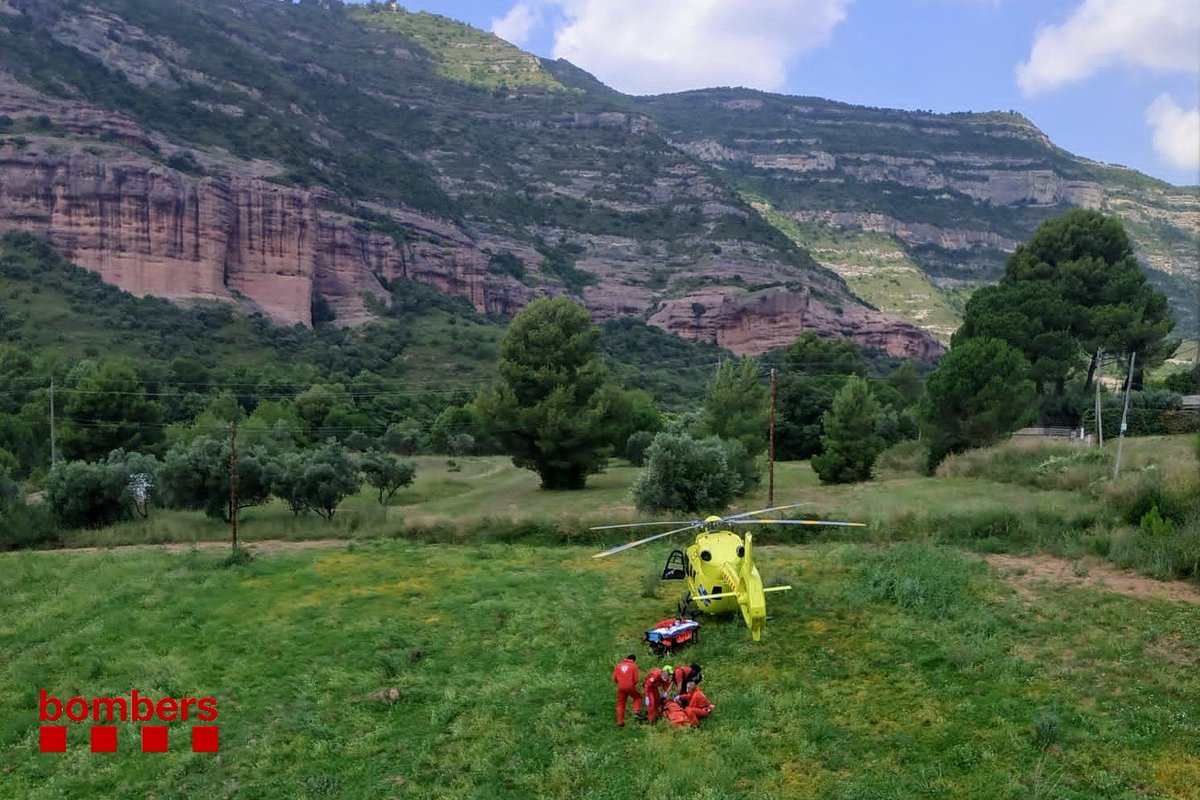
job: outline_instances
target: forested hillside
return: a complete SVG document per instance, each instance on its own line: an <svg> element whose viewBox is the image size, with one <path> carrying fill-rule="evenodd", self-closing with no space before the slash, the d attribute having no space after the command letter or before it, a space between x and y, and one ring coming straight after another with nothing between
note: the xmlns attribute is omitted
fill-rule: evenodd
<svg viewBox="0 0 1200 800"><path fill-rule="evenodd" d="M385 300L406 280L465 297L477 311L511 316L535 296L563 293L583 301L598 321L632 316L680 336L751 354L787 345L801 329L813 329L900 356L937 357L971 287L996 279L1005 254L1045 217L1075 204L1106 209L1124 219L1156 284L1168 291L1184 330L1193 331L1197 193L1071 156L1017 115L902 112L737 90L710 90L651 98L625 97L565 62L547 62L453 20L382 4L104 0L6 0L0 35L0 228L32 231L78 263L136 294L242 302L281 322L361 324L376 313L366 296Z"/></svg>

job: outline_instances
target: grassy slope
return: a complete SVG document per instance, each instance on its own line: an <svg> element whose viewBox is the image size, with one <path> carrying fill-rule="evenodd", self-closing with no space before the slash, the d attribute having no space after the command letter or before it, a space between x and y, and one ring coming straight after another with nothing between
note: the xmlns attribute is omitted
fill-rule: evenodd
<svg viewBox="0 0 1200 800"><path fill-rule="evenodd" d="M767 220L799 245L807 249L820 264L833 270L845 280L854 293L881 310L908 320L931 333L942 342L948 344L950 337L962 322L962 315L950 298L932 282L895 239L887 235L836 229L826 226L801 224L774 210L763 200L753 204Z"/></svg>
<svg viewBox="0 0 1200 800"><path fill-rule="evenodd" d="M414 13L358 7L350 9L350 16L369 29L397 32L410 38L431 53L437 62L439 73L447 78L493 89L517 86L547 90L566 90L564 86L543 68L538 58L528 54L496 36L442 16L423 12Z"/></svg>
<svg viewBox="0 0 1200 800"><path fill-rule="evenodd" d="M657 587L647 567L667 549L597 562L582 548L450 547L379 541L352 549L271 555L238 569L219 569L215 555L150 552L77 555L23 553L0 556L0 651L6 655L0 673L0 797L37 799L64 796L298 798L788 798L1194 798L1200 766L1192 745L1200 731L1200 674L1183 666L1200 648L1195 608L1092 591L1042 590L1028 599L986 575L977 562L953 552L910 546L891 554L852 544L762 549L766 576L788 578L797 590L775 597L765 639L754 646L736 621L711 621L690 656L705 664L706 690L719 709L699 732L612 726L611 666L674 600L676 587ZM76 725L67 755L37 754L37 689L61 696L120 695L133 689L159 696L215 695L220 706L221 756L187 753L187 725L172 724L172 752L154 758L135 752L136 725L120 724L120 753L90 754ZM385 686L400 690L395 706L367 698ZM901 578L890 598L875 588Z"/></svg>
<svg viewBox="0 0 1200 800"><path fill-rule="evenodd" d="M397 493L387 508L381 508L369 487L343 504L330 524L310 514L296 518L281 501L242 511L238 532L244 540L339 538L399 535L406 526L417 528L446 525L461 532L495 520L540 521L555 520L560 529L584 531L589 525L639 520L628 490L639 469L617 461L606 473L590 478L588 488L581 492L541 490L536 474L513 467L507 456L458 458L461 472L448 472L444 457L417 456L418 472L414 485ZM881 482L829 487L822 487L806 461L776 465L776 502L811 502L805 511L821 517L867 521L882 530L913 509L952 508L961 513L1012 511L1031 515L1039 511L1061 514L1095 506L1071 492L1029 490L1023 487L969 478L927 478L903 477ZM150 518L97 530L80 530L68 534L68 545L82 546L227 539L229 526L191 512L155 511ZM738 502L737 508L760 508L766 505L766 486Z"/></svg>
<svg viewBox="0 0 1200 800"><path fill-rule="evenodd" d="M342 504L331 524L311 515L295 518L281 501L242 511L239 533L246 540L388 537L439 529L433 538L459 539L492 520L550 524L561 533L546 538L600 543L601 539L585 531L588 526L637 520L629 489L639 469L617 460L604 474L591 477L584 491L546 491L539 488L536 474L513 467L507 456L458 458L459 471L449 471L445 457L419 456L415 484L399 492L384 509L369 488ZM924 522L952 523L976 515L1017 515L1031 538L1021 544L1059 545L1056 524L1099 514L1102 498L1085 490L1096 469L1107 474L1108 465L1092 466L1079 475L1046 475L1047 489L970 477L921 477L907 469L889 469L878 481L834 486L822 486L807 461L776 464L775 503L807 502L803 512L812 517L864 521L871 525L868 537L881 542L939 533L919 529ZM67 544L80 546L226 539L228 526L195 513L155 510L149 519L92 531L70 532ZM1184 437L1127 438L1123 447L1123 482L1136 482L1142 470L1177 472L1197 469L1190 439ZM765 475L762 487L737 502L736 509L762 508L768 504ZM778 529L765 529L761 536L784 536ZM813 533L806 530L791 541L807 541ZM621 532L610 532L603 541L617 541ZM1105 447L1111 453L1117 444L1110 440ZM836 539L837 530L821 534Z"/></svg>
<svg viewBox="0 0 1200 800"><path fill-rule="evenodd" d="M328 326L318 331L270 325L262 318L243 315L224 303L200 303L181 308L159 298L138 298L102 282L98 276L68 263L55 252L15 235L0 239L0 328L6 341L67 369L80 358L128 357L143 365L187 356L209 366L261 369L269 365L332 365L332 372L356 373L360 368L344 352L356 343L368 350L383 351L371 366L388 377L403 377L413 383L446 383L446 364L452 365L455 383L484 382L493 379L495 354L504 326L455 305L455 301L426 288L436 302L423 302L371 326L348 331ZM396 333L403 334L398 351Z"/></svg>

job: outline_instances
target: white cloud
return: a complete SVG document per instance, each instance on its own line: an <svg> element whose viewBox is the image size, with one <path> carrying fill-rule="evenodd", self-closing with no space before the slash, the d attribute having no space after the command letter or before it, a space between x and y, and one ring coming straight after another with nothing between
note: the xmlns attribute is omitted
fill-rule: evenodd
<svg viewBox="0 0 1200 800"><path fill-rule="evenodd" d="M1200 171L1200 107L1189 110L1182 108L1168 94L1160 94L1146 110L1145 119L1154 129L1153 143L1156 153L1167 163L1178 168Z"/></svg>
<svg viewBox="0 0 1200 800"><path fill-rule="evenodd" d="M1032 95L1085 79L1109 66L1146 68L1158 72L1200 72L1200 4L1190 0L1084 0L1061 25L1043 26L1036 34L1029 59L1016 68L1017 82L1026 95Z"/></svg>
<svg viewBox="0 0 1200 800"><path fill-rule="evenodd" d="M503 18L492 19L491 31L499 37L517 45L522 45L527 42L531 33L541 22L541 7L535 2L529 2L523 0L512 7Z"/></svg>
<svg viewBox="0 0 1200 800"><path fill-rule="evenodd" d="M852 0L620 0L548 0L561 8L564 22L555 30L554 56L567 59L617 89L634 94L661 93L720 85L739 85L773 91L784 87L788 62L801 53L826 43Z"/></svg>

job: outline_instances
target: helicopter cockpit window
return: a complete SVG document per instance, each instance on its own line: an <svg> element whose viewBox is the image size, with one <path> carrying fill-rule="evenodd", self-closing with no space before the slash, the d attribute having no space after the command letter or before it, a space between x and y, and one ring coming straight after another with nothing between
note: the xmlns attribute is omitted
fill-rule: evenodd
<svg viewBox="0 0 1200 800"><path fill-rule="evenodd" d="M702 550L700 554L701 560L707 562L712 560L712 554L707 550Z"/></svg>
<svg viewBox="0 0 1200 800"><path fill-rule="evenodd" d="M736 552L738 558L744 558L745 550L744 546L738 545Z"/></svg>

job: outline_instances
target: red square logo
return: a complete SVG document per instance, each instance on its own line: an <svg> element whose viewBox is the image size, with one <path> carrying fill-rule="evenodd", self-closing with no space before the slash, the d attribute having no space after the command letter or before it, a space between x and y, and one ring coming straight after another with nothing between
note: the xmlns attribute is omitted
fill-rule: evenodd
<svg viewBox="0 0 1200 800"><path fill-rule="evenodd" d="M117 726L92 726L90 730L90 748L92 752L117 752Z"/></svg>
<svg viewBox="0 0 1200 800"><path fill-rule="evenodd" d="M193 726L191 730L192 732L192 752L219 752L219 726Z"/></svg>
<svg viewBox="0 0 1200 800"><path fill-rule="evenodd" d="M66 748L66 726L40 726L39 733L39 738L40 752L65 752Z"/></svg>
<svg viewBox="0 0 1200 800"><path fill-rule="evenodd" d="M165 726L143 726L141 730L142 742L141 752L166 752L168 749L168 728Z"/></svg>

